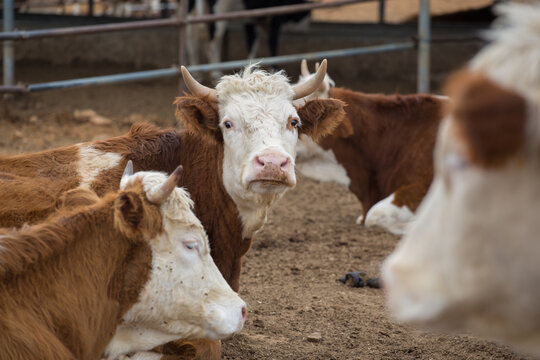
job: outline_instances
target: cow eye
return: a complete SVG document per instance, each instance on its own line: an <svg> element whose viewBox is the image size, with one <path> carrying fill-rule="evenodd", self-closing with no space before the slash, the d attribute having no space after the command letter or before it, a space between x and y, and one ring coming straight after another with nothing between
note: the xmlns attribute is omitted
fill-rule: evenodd
<svg viewBox="0 0 540 360"><path fill-rule="evenodd" d="M228 120L224 122L224 124L225 128L229 129L233 127L233 123L230 121Z"/></svg>
<svg viewBox="0 0 540 360"><path fill-rule="evenodd" d="M452 152L446 155L444 160L446 168L451 171L458 171L467 168L468 162L460 155Z"/></svg>
<svg viewBox="0 0 540 360"><path fill-rule="evenodd" d="M187 241L183 243L183 246L188 250L192 250L190 251L197 250L198 250L198 247L197 242L193 241Z"/></svg>
<svg viewBox="0 0 540 360"><path fill-rule="evenodd" d="M292 128L297 128L299 126L300 122L298 118L291 118L289 121L289 129L290 127L292 131Z"/></svg>

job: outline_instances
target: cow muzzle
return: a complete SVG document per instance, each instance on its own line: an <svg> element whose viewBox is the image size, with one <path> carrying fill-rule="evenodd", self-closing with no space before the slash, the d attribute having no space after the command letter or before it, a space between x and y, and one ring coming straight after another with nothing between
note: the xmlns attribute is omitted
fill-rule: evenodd
<svg viewBox="0 0 540 360"><path fill-rule="evenodd" d="M252 160L253 176L249 181L249 188L253 191L260 193L278 193L283 191L287 188L295 186L296 182L294 175L293 164L291 157L282 153L274 152L267 152L257 156Z"/></svg>

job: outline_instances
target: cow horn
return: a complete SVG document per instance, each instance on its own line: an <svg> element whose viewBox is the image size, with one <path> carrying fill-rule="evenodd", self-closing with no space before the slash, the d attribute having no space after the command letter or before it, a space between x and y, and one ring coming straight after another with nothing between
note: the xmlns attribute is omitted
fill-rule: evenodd
<svg viewBox="0 0 540 360"><path fill-rule="evenodd" d="M293 100L299 99L309 95L315 91L320 85L324 79L326 73L327 65L327 61L328 60L324 59L321 64L314 77L303 83L298 84L293 87L294 95Z"/></svg>
<svg viewBox="0 0 540 360"><path fill-rule="evenodd" d="M123 179L132 175L133 175L133 164L131 160L130 159L127 163L123 173L122 178Z"/></svg>
<svg viewBox="0 0 540 360"><path fill-rule="evenodd" d="M307 64L306 58L301 61L301 75L304 77L308 77L310 74Z"/></svg>
<svg viewBox="0 0 540 360"><path fill-rule="evenodd" d="M181 66L181 70L183 78L187 88L190 90L193 95L202 96L208 96L209 100L217 101L217 91L214 89L205 86L196 81L189 72L185 66Z"/></svg>
<svg viewBox="0 0 540 360"><path fill-rule="evenodd" d="M320 65L319 61L318 63L317 61L315 64L315 71L317 71Z"/></svg>
<svg viewBox="0 0 540 360"><path fill-rule="evenodd" d="M171 174L167 179L160 187L157 191L155 191L148 195L148 200L154 203L159 204L163 203L169 196L176 187L181 175L182 175L183 169L182 165L179 165Z"/></svg>

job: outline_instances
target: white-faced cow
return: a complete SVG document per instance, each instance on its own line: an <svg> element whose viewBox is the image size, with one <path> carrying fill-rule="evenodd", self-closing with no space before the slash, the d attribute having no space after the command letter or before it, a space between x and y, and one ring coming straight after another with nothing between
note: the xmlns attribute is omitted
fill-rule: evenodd
<svg viewBox="0 0 540 360"><path fill-rule="evenodd" d="M504 341L540 356L540 220L540 6L536 4L509 4L497 8L506 27L492 33L493 42L478 54L466 69L451 79L448 88L454 102L451 113L441 125L435 152L435 176L428 194L419 208L417 219L392 255L386 261L382 270L389 308L397 320L455 332L465 331Z"/></svg>
<svg viewBox="0 0 540 360"><path fill-rule="evenodd" d="M333 81L327 76L317 91L307 98L332 98L345 101L347 118L330 136L321 139L318 145L308 138L302 137L303 146L298 148L299 171L306 176L322 181L333 181L347 186L361 202L363 214L358 218L357 223L363 223L367 226L380 226L395 234L403 234L409 223L413 220L416 209L429 188L433 175L432 154L438 127L448 102L446 97L421 94L409 95L391 95L369 94L333 87ZM304 61L300 83L313 79Z"/></svg>
<svg viewBox="0 0 540 360"><path fill-rule="evenodd" d="M269 207L296 183L294 168L298 135L303 133L315 138L328 134L344 119L342 101L331 99L311 101L300 107L293 107L293 99L306 96L317 88L325 75L326 63L324 63L314 81L292 87L282 73L270 74L250 66L241 74L223 77L215 89L206 88L198 83L183 69L185 79L194 96L177 97L177 117L184 124L186 131L160 130L150 125L135 125L127 135L107 140L81 144L39 153L0 158L0 171L26 177L53 179L53 184L64 191L77 187L90 188L100 195L118 188L123 167L130 158L136 170L155 170L171 172L179 162L186 169L179 183L186 187L195 203L195 212L208 233L213 258L224 277L234 290L238 291L242 258L251 245L252 238L265 222ZM9 219L9 207L3 213Z"/></svg>
<svg viewBox="0 0 540 360"><path fill-rule="evenodd" d="M204 338L221 339L242 329L246 314L245 304L228 285L211 258L208 240L201 224L192 211L193 203L185 191L176 187L180 168L168 178L164 173L143 172L132 175L127 170L117 192L108 194L100 201L92 191L76 189L64 194L64 209L39 225L27 226L17 231L0 230L0 346L3 359L99 359L103 353L111 358L134 351L146 350L178 338Z"/></svg>

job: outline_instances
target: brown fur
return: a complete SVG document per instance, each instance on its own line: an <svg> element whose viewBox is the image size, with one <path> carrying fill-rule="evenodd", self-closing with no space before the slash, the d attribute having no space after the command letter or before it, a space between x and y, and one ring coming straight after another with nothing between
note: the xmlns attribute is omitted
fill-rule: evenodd
<svg viewBox="0 0 540 360"><path fill-rule="evenodd" d="M471 162L486 168L501 166L509 157L517 152L524 145L525 137L526 113L527 109L525 99L514 92L503 88L483 76L473 74L467 71L463 71L453 76L447 88L455 101L455 106L453 110L453 118L458 127L458 135L462 137L468 148L468 157Z"/></svg>
<svg viewBox="0 0 540 360"><path fill-rule="evenodd" d="M114 334L120 317L137 301L138 295L149 275L151 263L151 250L146 242L162 231L162 220L158 207L146 201L140 182L118 194L110 194L90 207L79 207L74 211L51 219L43 223L17 231L1 231L0 244L0 347L3 359L99 359L106 346ZM134 206L124 206L128 197ZM134 222L125 220L138 218L134 227Z"/></svg>
<svg viewBox="0 0 540 360"><path fill-rule="evenodd" d="M303 106L297 109L297 111L302 123L299 132L308 135L315 141L330 134L339 126L345 126L347 125L342 125L346 115L344 109L345 103L334 99L319 99L309 101ZM332 119L332 121L319 121L320 117Z"/></svg>
<svg viewBox="0 0 540 360"><path fill-rule="evenodd" d="M322 147L333 151L337 160L346 170L351 181L349 188L355 194L362 204L364 217L372 206L389 195L395 193L394 205L399 206L407 205L414 212L428 190L433 177L433 151L438 125L443 116L444 100L427 95L394 95L366 94L339 88L332 88L329 95L346 103L347 120L342 123L334 133L320 141Z"/></svg>
<svg viewBox="0 0 540 360"><path fill-rule="evenodd" d="M134 125L127 135L93 143L96 150L118 153L123 156L123 161L115 168L102 172L90 186L99 196L118 188L122 173L128 160L133 160L134 171L149 170L162 171L170 173L181 163L184 169L179 185L186 187L195 203L195 213L202 223L208 235L213 259L226 280L235 291L239 290L242 258L251 245L251 239L242 239L242 223L235 204L226 191L222 181L223 142L217 127L217 106L204 98L186 96L176 99L178 119L185 125L186 131L161 130L150 124ZM299 108L302 119L311 136L317 138L329 132L343 120L342 102L334 100L318 100L313 102L305 109ZM36 155L19 156L17 161L0 157L0 168L12 166L18 170L26 156L32 157ZM54 166L71 167L76 155ZM206 346L197 349L197 354L212 353ZM73 179L71 188L77 187L80 179ZM41 166L37 163L32 163L33 168ZM63 192L67 190L64 186L60 186ZM55 150L48 152L51 157ZM65 151L66 147L57 151Z"/></svg>

